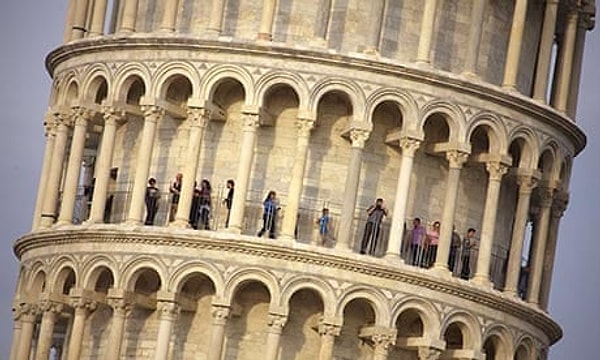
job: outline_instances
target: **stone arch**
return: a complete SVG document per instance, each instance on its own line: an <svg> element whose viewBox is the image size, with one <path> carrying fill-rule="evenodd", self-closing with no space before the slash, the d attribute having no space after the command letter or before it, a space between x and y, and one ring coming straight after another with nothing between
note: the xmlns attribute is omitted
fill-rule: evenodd
<svg viewBox="0 0 600 360"><path fill-rule="evenodd" d="M421 109L417 129L410 129L422 134L426 122L429 117L437 113L442 115L447 123L449 128L449 140L452 142L460 142L460 140L466 138L466 119L462 110L455 104L449 101L436 99L425 104Z"/></svg>
<svg viewBox="0 0 600 360"><path fill-rule="evenodd" d="M64 85L59 94L59 99L58 104L64 106L68 107L79 100L80 94L80 86L79 81L74 74L70 74L65 78Z"/></svg>
<svg viewBox="0 0 600 360"><path fill-rule="evenodd" d="M151 77L149 69L144 64L138 63L128 63L117 70L114 76L113 86L109 95L109 99L113 100L113 101L125 103L127 100L127 96L130 89L135 80L139 79L144 86L145 94L149 93L151 81Z"/></svg>
<svg viewBox="0 0 600 360"><path fill-rule="evenodd" d="M68 295L71 288L76 287L78 278L74 267L70 263L64 262L61 266L57 268L53 275L50 288L51 292L59 294Z"/></svg>
<svg viewBox="0 0 600 360"><path fill-rule="evenodd" d="M229 276L225 283L223 299L230 304L233 302L235 295L240 286L249 281L260 283L266 287L269 293L271 300L271 304L276 304L280 302L281 294L278 282L275 276L266 270L259 268L244 268L236 271Z"/></svg>
<svg viewBox="0 0 600 360"><path fill-rule="evenodd" d="M203 75L198 97L208 102L212 102L213 95L219 84L226 79L232 79L240 83L244 90L245 104L250 105L254 104L255 94L255 90L253 80L251 75L248 71L241 67L227 64L220 64L212 67Z"/></svg>
<svg viewBox="0 0 600 360"><path fill-rule="evenodd" d="M44 268L40 267L32 271L29 286L27 286L28 293L34 298L38 296L47 289L48 276Z"/></svg>
<svg viewBox="0 0 600 360"><path fill-rule="evenodd" d="M16 289L15 294L18 296L20 296L27 282L27 278L28 272L27 268L22 264L19 268L19 273L16 285Z"/></svg>
<svg viewBox="0 0 600 360"><path fill-rule="evenodd" d="M531 129L526 127L518 127L511 132L509 136L509 148L515 141L522 140L521 153L521 162L517 164L513 158L513 166L526 169L534 169L536 166L537 160L539 156L539 143L537 137Z"/></svg>
<svg viewBox="0 0 600 360"><path fill-rule="evenodd" d="M542 148L541 154L539 158L538 165L538 169L542 171L542 179L546 181L551 182L555 181L559 178L560 174L560 157L558 144L554 140L550 140L543 144L541 150Z"/></svg>
<svg viewBox="0 0 600 360"><path fill-rule="evenodd" d="M154 75L153 85L149 93L150 96L158 99L166 99L166 93L173 80L179 76L180 76L188 80L191 85L191 90L190 97L198 96L198 92L200 81L200 76L195 68L191 63L185 62L169 62L158 68Z"/></svg>
<svg viewBox="0 0 600 360"><path fill-rule="evenodd" d="M288 308L290 300L295 293L301 290L307 289L315 291L320 297L324 307L324 316L335 316L335 296L334 291L328 283L322 279L312 276L298 276L281 285L281 296L279 304L282 308Z"/></svg>
<svg viewBox="0 0 600 360"><path fill-rule="evenodd" d="M114 284L115 285L119 283L119 271L115 270L118 268L115 261L107 255L97 255L85 262L85 264L81 272L81 277L80 286L85 288L92 289L95 285L101 268L105 268L109 270L113 276Z"/></svg>
<svg viewBox="0 0 600 360"><path fill-rule="evenodd" d="M416 121L418 114L418 105L411 95L407 92L403 90L395 88L385 88L378 90L369 96L366 101L367 117L368 121L372 123L372 117L377 106L385 102L391 102L397 105L403 117L403 129L412 128L417 128L417 123L410 123L410 121Z"/></svg>
<svg viewBox="0 0 600 360"><path fill-rule="evenodd" d="M494 347L495 352L494 355L496 360L508 359L514 353L512 341L512 337L510 331L506 326L500 324L496 324L487 328L482 337L483 339L483 346L482 353L487 354L487 350L486 346L490 341ZM487 358L487 360L492 360L492 358Z"/></svg>
<svg viewBox="0 0 600 360"><path fill-rule="evenodd" d="M65 269L71 269L73 272L77 280L79 280L78 274L80 274L79 267L77 266L77 262L75 258L69 254L65 254L57 258L52 261L49 267L50 270L48 274L48 284L47 288L53 292L61 293L60 288L63 284L66 279ZM79 285L78 281L72 285Z"/></svg>
<svg viewBox="0 0 600 360"><path fill-rule="evenodd" d="M49 97L49 107L51 108L57 105L58 100L59 102L59 98L61 87L61 80L59 79L54 79L54 80L51 86Z"/></svg>
<svg viewBox="0 0 600 360"><path fill-rule="evenodd" d="M191 276L198 274L204 275L212 282L215 289L215 293L217 297L222 296L224 289L224 280L220 271L211 264L199 261L192 261L194 262L189 262L175 269L169 278L165 289L166 291L175 292L179 292L186 280Z"/></svg>
<svg viewBox="0 0 600 360"><path fill-rule="evenodd" d="M157 274L160 281L161 285L165 284L166 271L160 263L155 259L146 256L142 256L138 258L131 261L124 266L122 272L122 276L121 281L118 286L127 290L133 290L136 281L140 271L145 270L153 270Z"/></svg>
<svg viewBox="0 0 600 360"><path fill-rule="evenodd" d="M508 137L506 128L502 120L497 115L487 112L480 112L471 118L469 122L469 126L467 130L467 137L464 139L467 143L475 130L483 126L488 129L487 134L489 142L489 153L500 154L505 154L508 148L507 144L508 142Z"/></svg>
<svg viewBox="0 0 600 360"><path fill-rule="evenodd" d="M336 317L343 318L345 307L352 301L358 299L364 299L371 307L375 316L375 325L388 326L390 322L390 313L387 301L384 295L376 289L360 285L349 288L345 292L340 298L336 306Z"/></svg>
<svg viewBox="0 0 600 360"><path fill-rule="evenodd" d="M106 89L105 98L107 98L110 92L110 88L111 76L110 71L106 65L102 63L96 63L88 68L82 75L82 98L86 100L90 100L94 101L99 89L99 80L103 80L106 84Z"/></svg>
<svg viewBox="0 0 600 360"><path fill-rule="evenodd" d="M396 303L391 312L391 317L392 321L391 326L395 326L401 315L407 311L414 311L418 314L423 325L423 337L437 337L440 331L440 324L439 313L433 304L424 299L413 297L408 297Z"/></svg>
<svg viewBox="0 0 600 360"><path fill-rule="evenodd" d="M355 82L337 78L328 78L323 79L312 88L309 98L308 107L311 114L311 118L317 119L317 115L318 105L322 97L329 92L334 91L338 91L344 93L350 100L353 109L352 114L355 119L358 115L363 117L356 120L360 121L364 121L365 115L365 96L363 91Z"/></svg>
<svg viewBox="0 0 600 360"><path fill-rule="evenodd" d="M527 335L522 335L515 341L514 352L514 360L527 360L531 359L533 354L534 344L533 340Z"/></svg>
<svg viewBox="0 0 600 360"><path fill-rule="evenodd" d="M114 288L115 284L115 274L111 269L104 265L99 265L94 268L90 274L89 282L85 284L87 289L93 290L97 292L107 293L110 288Z"/></svg>
<svg viewBox="0 0 600 360"><path fill-rule="evenodd" d="M570 155L566 155L561 162L561 166L560 171L559 180L563 190L568 191L572 169L572 158Z"/></svg>
<svg viewBox="0 0 600 360"><path fill-rule="evenodd" d="M287 85L292 88L298 98L299 104L299 109L308 109L308 102L309 94L308 86L304 80L298 75L294 73L283 71L272 71L265 74L256 81L256 101L258 106L262 107L267 95L272 88L278 85Z"/></svg>
<svg viewBox="0 0 600 360"><path fill-rule="evenodd" d="M442 322L440 336L441 339L446 339L447 332L452 325L457 325L461 332L462 338L462 348L467 349L474 349L478 350L482 348L482 335L480 329L481 328L479 323L475 317L468 313L463 311L455 311L446 316L446 317ZM447 339L447 346L451 346Z"/></svg>

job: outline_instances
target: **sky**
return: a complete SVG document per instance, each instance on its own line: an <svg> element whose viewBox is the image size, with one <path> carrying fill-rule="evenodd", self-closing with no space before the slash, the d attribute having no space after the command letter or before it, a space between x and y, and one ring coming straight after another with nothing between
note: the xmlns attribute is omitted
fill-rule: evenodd
<svg viewBox="0 0 600 360"><path fill-rule="evenodd" d="M44 149L43 119L48 103L51 80L45 70L44 61L46 54L61 43L67 0L0 0L0 103L2 128L0 135L0 185L0 236L0 360L7 359L12 335L11 304L18 272L18 263L11 246L18 237L30 231L34 204ZM570 188L571 194L569 206L561 223L550 304L550 314L562 327L565 334L562 340L553 347L550 356L550 360L575 359L597 359L597 342L600 336L600 242L596 225L600 224L600 188L600 47L600 30L587 35L577 121L588 137L588 147L575 159Z"/></svg>

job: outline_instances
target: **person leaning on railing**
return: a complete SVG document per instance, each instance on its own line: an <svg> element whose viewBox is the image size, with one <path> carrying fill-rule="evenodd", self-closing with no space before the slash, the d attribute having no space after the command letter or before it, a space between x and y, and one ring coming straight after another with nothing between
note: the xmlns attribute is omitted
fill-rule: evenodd
<svg viewBox="0 0 600 360"><path fill-rule="evenodd" d="M361 245L360 253L365 254L374 255L378 243L381 225L384 216L387 216L388 212L384 205L382 198L378 198L375 203L370 206L367 210L368 217L366 222Z"/></svg>

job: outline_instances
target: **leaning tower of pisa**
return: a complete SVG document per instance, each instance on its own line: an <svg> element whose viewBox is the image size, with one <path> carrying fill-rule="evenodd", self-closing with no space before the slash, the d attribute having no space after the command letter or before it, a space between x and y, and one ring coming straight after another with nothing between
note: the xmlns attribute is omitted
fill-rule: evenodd
<svg viewBox="0 0 600 360"><path fill-rule="evenodd" d="M14 298L14 330L10 359L180 359L223 360L388 359L419 360L444 359L545 360L549 347L561 338L562 330L547 312L559 221L568 202L572 159L584 148L586 139L575 121L585 35L594 26L595 0L69 0L63 41L45 60L54 85L45 117L46 145L31 232L18 239L13 247L21 266Z"/></svg>

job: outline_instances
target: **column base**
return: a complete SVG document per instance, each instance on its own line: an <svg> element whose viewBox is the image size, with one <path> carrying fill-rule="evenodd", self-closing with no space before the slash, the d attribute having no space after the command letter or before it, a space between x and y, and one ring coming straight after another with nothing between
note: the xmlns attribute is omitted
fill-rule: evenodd
<svg viewBox="0 0 600 360"><path fill-rule="evenodd" d="M493 284L492 283L487 276L483 276L475 275L471 281L475 284L481 287L492 289L493 288Z"/></svg>
<svg viewBox="0 0 600 360"><path fill-rule="evenodd" d="M452 273L445 264L435 263L434 264L431 270L431 271L444 278L450 278L452 277Z"/></svg>
<svg viewBox="0 0 600 360"><path fill-rule="evenodd" d="M125 221L125 225L130 226L139 226L143 224L144 223L140 220L136 220L128 219Z"/></svg>
<svg viewBox="0 0 600 360"><path fill-rule="evenodd" d="M517 299L517 298L520 299L516 291L511 289L512 290L504 290L503 292L506 296L511 297Z"/></svg>
<svg viewBox="0 0 600 360"><path fill-rule="evenodd" d="M70 221L66 220L60 220L60 219L53 225L58 227L65 226L73 225L74 224Z"/></svg>
<svg viewBox="0 0 600 360"><path fill-rule="evenodd" d="M178 228L183 229L190 228L189 222L186 220L179 219L175 219L175 220L169 223L168 226L170 228Z"/></svg>
<svg viewBox="0 0 600 360"><path fill-rule="evenodd" d="M383 258L388 261L393 262L399 262L403 264L404 262L404 261L399 254L390 252L388 253L386 252Z"/></svg>
<svg viewBox="0 0 600 360"><path fill-rule="evenodd" d="M229 225L229 227L223 230L229 233L236 234L236 235L240 235L241 233L241 227L236 226L232 225Z"/></svg>

